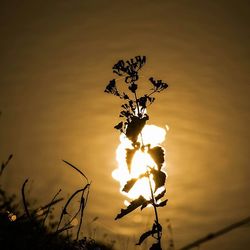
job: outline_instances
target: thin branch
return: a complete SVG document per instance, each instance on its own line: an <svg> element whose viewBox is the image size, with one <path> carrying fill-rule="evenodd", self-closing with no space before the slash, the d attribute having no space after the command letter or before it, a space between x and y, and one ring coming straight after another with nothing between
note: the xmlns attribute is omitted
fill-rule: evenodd
<svg viewBox="0 0 250 250"><path fill-rule="evenodd" d="M70 227L65 227L59 230L58 230L52 234L57 234L61 233L66 230L68 230L74 227L75 226L68 226Z"/></svg>
<svg viewBox="0 0 250 250"><path fill-rule="evenodd" d="M51 206L52 206L62 201L63 200L65 199L63 198L59 198L56 200L52 201L46 205L40 208L40 209L44 210Z"/></svg>
<svg viewBox="0 0 250 250"><path fill-rule="evenodd" d="M88 188L86 198L84 203L83 195L82 194L81 204L81 208L80 221L77 233L77 241L79 236L81 226L82 224L83 218L83 214L85 207L86 207L89 195L89 191L90 185Z"/></svg>
<svg viewBox="0 0 250 250"><path fill-rule="evenodd" d="M153 191L152 184L150 178L150 174L148 171L148 177L149 183L152 199L152 204L154 208L155 218L155 219L157 226L157 240L159 244L161 250L161 237L159 229L159 221L157 209L156 204L155 197Z"/></svg>
<svg viewBox="0 0 250 250"><path fill-rule="evenodd" d="M148 97L149 97L158 91L154 90L149 94L148 93Z"/></svg>
<svg viewBox="0 0 250 250"><path fill-rule="evenodd" d="M46 213L42 224L44 225L47 218L49 214L50 210L51 207L56 198L59 194L61 192L61 188L55 195L50 203L48 207L48 209Z"/></svg>
<svg viewBox="0 0 250 250"><path fill-rule="evenodd" d="M9 156L6 162L1 164L0 175L1 176L2 175L5 168L6 168L13 156L12 154L10 155Z"/></svg>
<svg viewBox="0 0 250 250"><path fill-rule="evenodd" d="M83 192L87 189L90 184L85 184L87 185L83 188L75 191L68 200L62 210L62 213L61 213L59 222L57 228L57 232L58 230L60 225L63 217L66 212L67 207L71 201L79 192Z"/></svg>
<svg viewBox="0 0 250 250"><path fill-rule="evenodd" d="M31 219L31 217L28 209L26 200L25 195L25 185L27 184L28 180L29 179L26 179L22 186L22 199L25 211L26 214L29 219Z"/></svg>
<svg viewBox="0 0 250 250"><path fill-rule="evenodd" d="M136 91L134 93L136 105L137 106L138 118L140 113L139 107L138 100L137 96Z"/></svg>
<svg viewBox="0 0 250 250"><path fill-rule="evenodd" d="M73 168L78 172L86 179L87 183L89 183L88 179L84 173L72 164L65 160L61 160Z"/></svg>
<svg viewBox="0 0 250 250"><path fill-rule="evenodd" d="M78 240L81 227L82 223L83 216L84 206L85 208L84 203L84 199L83 194L82 194L80 206L81 209L80 212L81 210L80 215L80 221L77 232L76 240Z"/></svg>
<svg viewBox="0 0 250 250"><path fill-rule="evenodd" d="M136 105L137 107L138 117L141 117L139 116L140 112L138 101L138 98L136 92L136 90L134 93ZM141 142L142 140L142 145L144 145L142 134L140 131Z"/></svg>
<svg viewBox="0 0 250 250"><path fill-rule="evenodd" d="M83 213L87 203L89 194L89 187L91 186L88 186L88 189L85 201L84 203L84 190L82 193L80 204L80 206L76 213L72 217L64 226L61 230L64 228L67 228L73 220L77 217L80 212L81 212L80 216L80 220L78 228L76 240L78 240L81 226L82 224L83 217Z"/></svg>
<svg viewBox="0 0 250 250"><path fill-rule="evenodd" d="M81 210L81 205L80 205L78 210L77 211L74 215L75 216L71 216L73 217L66 223L65 223L64 227L66 227L70 225L73 220L77 217Z"/></svg>

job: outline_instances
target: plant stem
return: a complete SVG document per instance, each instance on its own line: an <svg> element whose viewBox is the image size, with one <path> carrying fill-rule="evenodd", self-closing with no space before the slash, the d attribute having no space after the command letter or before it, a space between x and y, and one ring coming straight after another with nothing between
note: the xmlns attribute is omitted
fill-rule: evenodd
<svg viewBox="0 0 250 250"><path fill-rule="evenodd" d="M137 96L136 91L134 93L136 105L137 106L138 118L139 116L140 110L139 109L138 100ZM140 131L141 142L142 140L142 145L144 146L142 134Z"/></svg>
<svg viewBox="0 0 250 250"><path fill-rule="evenodd" d="M155 221L157 225L157 238L160 249L161 249L161 235L159 229L159 221L157 209L156 204L155 197L153 191L152 184L150 178L150 174L148 171L148 176L150 189L152 198L152 204L154 208L155 217Z"/></svg>
<svg viewBox="0 0 250 250"><path fill-rule="evenodd" d="M50 210L51 207L56 198L59 194L61 191L61 189L60 189L53 198L51 202L49 204L47 212L43 220L42 225L44 225L47 218L49 214Z"/></svg>
<svg viewBox="0 0 250 250"><path fill-rule="evenodd" d="M91 186L88 186L86 198L86 200L84 200L84 192L82 192L81 201L80 200L81 204L80 207L81 205L80 220L79 226L78 228L76 240L78 240L81 227L83 219L83 213L87 203L89 194L89 187Z"/></svg>
<svg viewBox="0 0 250 250"><path fill-rule="evenodd" d="M22 186L22 198L25 211L26 214L29 219L31 220L31 216L28 209L26 200L25 195L25 185L27 184L28 180L29 179L26 179Z"/></svg>
<svg viewBox="0 0 250 250"><path fill-rule="evenodd" d="M57 227L56 231L60 230L59 229L60 224L61 224L63 217L66 212L66 210L71 201L79 192L83 192L84 194L84 191L88 188L90 184L85 184L87 185L83 188L75 191L70 197L67 201L62 210L59 221Z"/></svg>
<svg viewBox="0 0 250 250"><path fill-rule="evenodd" d="M147 95L150 96L158 91L154 90L149 94Z"/></svg>
<svg viewBox="0 0 250 250"><path fill-rule="evenodd" d="M150 174L148 171L148 176L150 189L152 198L152 204L154 208L155 217L155 221L157 226L157 239L160 249L162 249L161 246L161 234L159 228L159 221L157 209L156 204L155 198L153 190L152 185L150 178ZM140 111L136 91L134 92L135 100L136 104L138 113L138 117L140 117ZM143 140L142 133L140 133L142 144L144 146ZM155 90L148 95L149 96L155 93L156 92Z"/></svg>
<svg viewBox="0 0 250 250"><path fill-rule="evenodd" d="M134 93L136 105L137 106L138 118L140 113L138 102L138 98L137 97L136 90Z"/></svg>

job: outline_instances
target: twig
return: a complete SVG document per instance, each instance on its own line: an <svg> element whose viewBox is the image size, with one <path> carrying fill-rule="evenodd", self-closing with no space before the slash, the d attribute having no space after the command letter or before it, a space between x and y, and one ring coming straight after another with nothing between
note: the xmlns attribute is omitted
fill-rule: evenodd
<svg viewBox="0 0 250 250"><path fill-rule="evenodd" d="M82 192L80 207L81 208L80 211L80 221L77 232L76 240L78 240L81 227L83 216L84 206L85 208L84 203L84 199L83 194Z"/></svg>
<svg viewBox="0 0 250 250"><path fill-rule="evenodd" d="M67 227L73 220L73 219L77 217L80 212L80 221L77 233L77 241L79 236L81 225L82 225L83 215L84 209L86 205L88 197L90 184L88 180L88 179L84 173L72 164L64 160L62 161L71 167L83 176L87 182L87 184L82 188L75 191L70 197L67 201L65 205L62 210L60 217L59 222L57 226L56 233L64 231L72 227L72 226ZM81 192L81 197L80 206L79 208L73 217L60 229L59 228L62 221L64 215L67 214L67 208L70 203L75 196ZM84 195L86 188L88 191L86 201L86 203L84 199Z"/></svg>
<svg viewBox="0 0 250 250"><path fill-rule="evenodd" d="M61 160L73 168L78 172L86 179L87 183L89 183L88 179L84 173L72 164L65 160Z"/></svg>
<svg viewBox="0 0 250 250"><path fill-rule="evenodd" d="M1 176L4 170L7 166L10 160L12 159L13 155L12 154L10 155L9 156L6 162L1 164L0 175Z"/></svg>
<svg viewBox="0 0 250 250"><path fill-rule="evenodd" d="M49 214L50 210L51 207L56 198L59 194L61 192L61 188L55 195L50 203L48 207L48 209L46 213L42 224L44 225L47 218Z"/></svg>
<svg viewBox="0 0 250 250"><path fill-rule="evenodd" d="M155 198L151 182L150 178L150 174L148 171L148 177L149 183L152 199L152 204L154 208L155 217L155 221L157 226L157 240L159 244L160 250L161 248L161 237L159 229L159 221L157 209L156 204Z"/></svg>
<svg viewBox="0 0 250 250"><path fill-rule="evenodd" d="M191 249L195 247L197 247L204 243L208 241L216 238L233 230L241 226L250 222L250 217L248 217L242 220L232 224L217 231L213 233L208 234L208 235L197 240L179 249L182 250L187 250Z"/></svg>
<svg viewBox="0 0 250 250"><path fill-rule="evenodd" d="M77 211L73 217L72 215L72 218L63 226L66 227L69 225L70 225L71 222L77 217L81 210L81 206L82 208L81 204L79 208ZM85 193L82 193L81 200L82 202L83 194ZM87 198L85 203L86 205L87 202Z"/></svg>
<svg viewBox="0 0 250 250"><path fill-rule="evenodd" d="M137 96L136 91L134 93L136 105L138 114L139 117L140 112L139 107L138 100Z"/></svg>
<svg viewBox="0 0 250 250"><path fill-rule="evenodd" d="M28 180L29 179L26 179L22 186L22 199L25 211L26 214L29 219L31 219L31 217L28 209L27 204L25 197L25 185L27 184Z"/></svg>
<svg viewBox="0 0 250 250"><path fill-rule="evenodd" d="M63 198L59 198L56 200L52 201L46 205L40 208L40 209L44 210L51 206L52 206L62 201L63 200L65 199Z"/></svg>
<svg viewBox="0 0 250 250"><path fill-rule="evenodd" d="M79 208L77 211L74 215L75 216L71 216L73 217L66 223L65 223L64 227L66 227L71 224L72 221L77 217L80 212L81 208L81 204Z"/></svg>
<svg viewBox="0 0 250 250"><path fill-rule="evenodd" d="M83 192L87 189L90 184L85 184L87 185L83 188L75 191L68 200L62 210L62 211L59 222L57 228L56 232L57 231L59 230L59 227L61 223L63 216L66 212L67 207L71 201L79 192Z"/></svg>
<svg viewBox="0 0 250 250"><path fill-rule="evenodd" d="M52 233L55 234L53 235L61 233L66 230L68 230L74 227L75 226L68 226L70 227L65 227L61 229L56 231L57 232Z"/></svg>
<svg viewBox="0 0 250 250"><path fill-rule="evenodd" d="M86 201L84 203L84 198L83 196L84 192L82 193L81 202L81 208L80 221L77 233L77 237L76 240L78 240L79 235L81 226L82 224L83 217L83 213L87 203L89 194L89 190L90 184L89 184L86 197Z"/></svg>

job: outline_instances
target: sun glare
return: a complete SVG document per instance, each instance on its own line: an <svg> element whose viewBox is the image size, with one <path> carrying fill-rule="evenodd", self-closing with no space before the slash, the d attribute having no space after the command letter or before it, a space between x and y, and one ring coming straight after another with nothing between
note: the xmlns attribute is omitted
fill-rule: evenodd
<svg viewBox="0 0 250 250"><path fill-rule="evenodd" d="M137 178L148 170L148 167L157 168L156 164L152 158L146 151L142 152L141 150L136 151L133 157L130 172L126 162L126 148L132 148L131 143L123 133L120 137L120 143L117 148L116 153L116 159L118 163L118 167L112 172L112 177L120 183L120 190L122 194L131 199L137 198L141 195L150 200L151 194L149 183L149 179L146 177L140 178L131 189L128 193L122 191L123 186L127 183L127 181L133 178ZM164 142L166 134L166 130L160 127L153 125L145 125L141 133L143 140L140 135L137 141L146 145L150 144L153 147L159 145ZM154 190L155 184L152 177L150 177L152 186ZM160 188L156 191L159 193L163 190Z"/></svg>

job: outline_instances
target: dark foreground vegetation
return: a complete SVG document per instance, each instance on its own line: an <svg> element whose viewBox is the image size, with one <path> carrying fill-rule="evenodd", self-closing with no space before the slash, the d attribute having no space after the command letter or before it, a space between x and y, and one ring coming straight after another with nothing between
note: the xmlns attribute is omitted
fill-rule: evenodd
<svg viewBox="0 0 250 250"><path fill-rule="evenodd" d="M81 174L87 183L84 184L83 188L75 191L65 203L64 198L57 198L59 191L48 204L38 208L34 208L25 197L25 187L28 182L28 178L20 189L22 196L21 207L15 195L11 195L6 192L1 185L1 180L3 177L3 173L12 158L11 154L6 162L2 163L0 171L0 250L14 250L18 249L33 250L44 250L48 249L55 250L77 250L109 250L114 249L112 245L107 245L97 242L93 239L85 237L80 238L79 235L81 231L84 210L87 203L90 184L86 176L78 169L71 164L65 161L66 163ZM57 204L61 204L64 202L65 204L58 219L55 219L52 210ZM79 208L73 213L69 213L67 209L72 202L80 203ZM77 233L73 234L71 230L74 227Z"/></svg>

